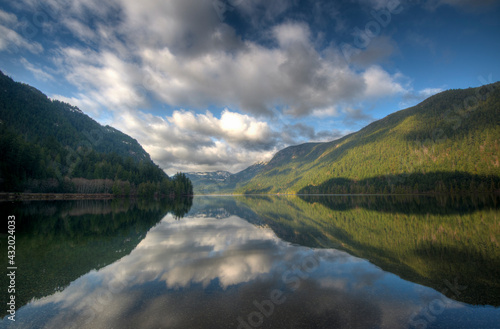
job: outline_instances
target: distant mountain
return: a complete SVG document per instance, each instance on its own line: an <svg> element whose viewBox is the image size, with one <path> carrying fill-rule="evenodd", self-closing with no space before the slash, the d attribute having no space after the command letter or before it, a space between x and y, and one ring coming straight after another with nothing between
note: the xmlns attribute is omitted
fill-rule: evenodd
<svg viewBox="0 0 500 329"><path fill-rule="evenodd" d="M221 185L223 185L226 178L232 175L230 172L224 171L218 171L214 172L190 172L186 173L187 178L188 178L192 181L194 193L199 194L211 194L218 193Z"/></svg>
<svg viewBox="0 0 500 329"><path fill-rule="evenodd" d="M491 192L500 190L500 82L490 85L462 90L449 90L433 96L413 107L392 114L371 124L357 132L328 143L310 143L289 147L279 152L245 184L235 188L235 192L244 193L405 193L438 192Z"/></svg>
<svg viewBox="0 0 500 329"><path fill-rule="evenodd" d="M186 173L187 176L191 178L192 177L193 182L204 182L202 181L209 182L219 182L223 181L228 177L232 175L232 173L225 171L217 171L213 172L190 172Z"/></svg>
<svg viewBox="0 0 500 329"><path fill-rule="evenodd" d="M267 163L256 164L215 184L207 186L201 181L194 191L209 193L216 191L243 193L427 193L464 192L468 193L500 191L500 82L488 85L461 90L449 90L433 96L413 107L399 111L372 123L359 131L332 142L320 143L307 143L286 148L280 151Z"/></svg>
<svg viewBox="0 0 500 329"><path fill-rule="evenodd" d="M229 193L233 191L234 189L244 185L265 167L266 162L258 162L235 174L226 171L206 172L195 172L187 173L186 176L192 181L194 188L194 192L197 194L206 194Z"/></svg>
<svg viewBox="0 0 500 329"><path fill-rule="evenodd" d="M0 191L9 192L51 192L92 193L139 194L150 195L161 193L174 193L174 188L179 193L190 193L190 182L185 176L179 175L172 180L151 159L149 155L136 140L110 126L103 126L86 115L76 107L56 100L52 100L35 88L26 84L15 82L0 71L0 152L2 156L0 163Z"/></svg>

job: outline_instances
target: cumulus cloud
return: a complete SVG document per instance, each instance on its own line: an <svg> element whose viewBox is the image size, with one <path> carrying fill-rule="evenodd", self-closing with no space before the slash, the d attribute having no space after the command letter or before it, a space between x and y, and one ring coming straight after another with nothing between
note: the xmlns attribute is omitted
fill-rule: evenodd
<svg viewBox="0 0 500 329"><path fill-rule="evenodd" d="M284 137L278 131L287 125L280 123L271 129L270 124L283 115L296 121L308 116L323 118L345 115L347 109L368 100L401 94L406 92L401 73L391 74L372 62L388 56L394 51L390 39L380 37L357 59L363 69L350 67L333 45L326 48L318 47L321 36L314 33L309 25L300 20L279 22L273 20L294 5L294 1L252 1L232 2L235 12L255 18L258 12L270 16L256 23L256 38L243 38L219 16L211 1L184 0L158 1L118 0L104 3L96 0L80 0L69 3L54 0L46 4L62 18L47 21L65 29L79 41L72 44L60 42L53 51L53 63L69 83L79 88L75 95L55 96L81 106L84 111L94 114L139 140L161 166L167 169L243 169L243 164L270 157L277 148L303 141L333 139L341 133L337 130L317 132L295 125L296 131ZM148 116L145 112L160 111L163 103L169 110L168 115ZM206 108L231 108L216 118ZM12 21L13 17L1 14L0 19ZM25 0L30 6L36 6L36 2ZM41 77L41 72L31 71Z"/></svg>
<svg viewBox="0 0 500 329"><path fill-rule="evenodd" d="M216 118L208 111L204 114L199 114L195 115L191 112L186 112L174 111L172 117L168 118L168 121L183 130L188 130L192 131L215 138L224 140L230 145L235 147L244 144L248 144L246 148L267 149L275 144L273 140L273 134L270 128L266 122L260 121L250 116L232 112L226 109L222 112L220 120Z"/></svg>
<svg viewBox="0 0 500 329"><path fill-rule="evenodd" d="M398 82L398 78L401 78L401 75L397 73L391 76L387 71L383 70L380 66L372 66L363 73L363 77L367 87L365 91L365 97L371 97L378 98L382 95L386 96L389 95L399 94L405 92L406 90L402 84Z"/></svg>
<svg viewBox="0 0 500 329"><path fill-rule="evenodd" d="M445 90L441 88L426 88L419 91L419 95L426 98L441 92Z"/></svg>
<svg viewBox="0 0 500 329"><path fill-rule="evenodd" d="M113 125L117 128L135 137L156 162L170 175L180 171L201 171L224 170L235 173L244 169L257 161L268 161L278 150L290 145L311 141L330 141L343 136L346 132L336 129L317 131L311 126L301 123L289 123L277 120L270 123L264 120L259 120L254 117L225 109L217 116L211 112L199 113L183 110L176 110L169 116L160 116L148 113L133 111L124 112L114 118Z"/></svg>
<svg viewBox="0 0 500 329"><path fill-rule="evenodd" d="M221 113L220 118L215 117L211 112L207 111L203 114L199 114L189 111L174 111L171 116L162 117L151 114L132 112L123 113L115 120L114 124L117 128L134 135L156 162L171 175L179 170L190 171L223 169L234 173L259 160L269 160L279 145L283 145L280 141L279 134L275 131L264 121L260 121L250 116L226 110Z"/></svg>
<svg viewBox="0 0 500 329"><path fill-rule="evenodd" d="M143 76L139 67L135 64L122 59L117 54L108 51L98 52L91 50L84 50L77 48L65 48L60 50L60 65L64 68L67 80L101 104L106 108L113 111L121 111L125 109L148 107L148 102L145 96L138 87Z"/></svg>
<svg viewBox="0 0 500 329"><path fill-rule="evenodd" d="M382 74L366 79L373 71L365 60L369 70L364 74L355 71L345 64L338 53L317 51L308 24L297 22L287 22L273 26L271 36L279 47L267 47L252 41L241 41L234 29L219 20L213 8L190 1L171 1L167 3L152 0L138 6L135 2L123 0L121 4L123 22L114 24L111 32L101 29L99 33L108 37L97 51L83 50L77 47L62 48L60 61L65 64L67 79L81 89L93 94L113 109L123 106L136 107L145 107L144 97L150 94L160 101L172 106L202 109L209 105L233 107L250 114L272 116L274 108L282 108L285 113L294 116L301 116L328 111L343 102L349 102L367 96L376 96L371 84L378 77L382 78L385 85L391 76ZM73 19L66 25L80 38L90 37L92 32ZM377 89L377 98L394 94L394 89ZM371 51L377 54L368 56L386 56L376 51Z"/></svg>
<svg viewBox="0 0 500 329"><path fill-rule="evenodd" d="M298 43L304 45L308 45L311 37L309 27L304 23L285 23L274 27L273 33L280 46L284 48Z"/></svg>
<svg viewBox="0 0 500 329"><path fill-rule="evenodd" d="M233 29L226 24L222 24L211 1L185 0L173 0L169 1L147 0L140 2L129 0L120 0L120 4L123 12L123 23L117 27L120 34L127 39L127 43L142 48L152 48L156 49L167 48L175 55L184 56L199 56L219 50L226 50L238 47L240 42Z"/></svg>
<svg viewBox="0 0 500 329"><path fill-rule="evenodd" d="M320 109L315 109L312 113L312 115L318 117L322 118L327 117L337 116L339 115L339 111L337 107L331 106L333 107L329 107Z"/></svg>

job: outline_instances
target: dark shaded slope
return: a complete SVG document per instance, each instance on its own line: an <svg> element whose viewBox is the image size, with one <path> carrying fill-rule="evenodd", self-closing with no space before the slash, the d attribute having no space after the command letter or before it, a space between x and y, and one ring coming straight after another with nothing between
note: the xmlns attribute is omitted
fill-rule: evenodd
<svg viewBox="0 0 500 329"><path fill-rule="evenodd" d="M102 126L75 107L59 101L52 100L36 89L28 85L14 81L0 72L0 153L2 157L0 163L0 191L9 192L60 193L112 193L118 195L137 195L152 196L156 194L192 194L191 182L181 174L171 181L164 171L154 164L150 157L136 140L109 126Z"/></svg>

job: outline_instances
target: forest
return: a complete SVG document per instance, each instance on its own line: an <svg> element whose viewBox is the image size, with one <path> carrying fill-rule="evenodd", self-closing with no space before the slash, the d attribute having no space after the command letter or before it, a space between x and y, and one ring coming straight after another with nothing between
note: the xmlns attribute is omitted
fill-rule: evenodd
<svg viewBox="0 0 500 329"><path fill-rule="evenodd" d="M170 177L154 163L136 140L109 126L102 126L75 107L56 100L51 100L42 93L29 85L15 82L0 72L0 151L2 158L0 165L0 191L8 192L57 193L111 193L118 196L140 196L149 197L191 195L193 188L191 182L182 172Z"/></svg>
<svg viewBox="0 0 500 329"><path fill-rule="evenodd" d="M283 149L247 183L236 188L236 192L251 194L258 193L382 193L386 194L423 193L488 193L500 191L500 82L476 88L446 91L431 97L416 106L396 112L367 126L359 131L334 141L323 143L307 143Z"/></svg>

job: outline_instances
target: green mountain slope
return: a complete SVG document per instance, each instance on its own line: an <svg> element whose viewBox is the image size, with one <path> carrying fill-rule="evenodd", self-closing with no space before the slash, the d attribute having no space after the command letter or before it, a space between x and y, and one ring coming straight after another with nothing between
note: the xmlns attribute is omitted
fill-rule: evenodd
<svg viewBox="0 0 500 329"><path fill-rule="evenodd" d="M28 85L15 82L0 72L0 120L11 129L21 134L27 141L42 142L46 139L55 138L61 145L73 147L90 145L98 152L114 152L120 156L130 156L138 161L143 160L151 161L150 157L136 140L109 126L102 126L79 110L78 108L56 100L52 100L36 89Z"/></svg>
<svg viewBox="0 0 500 329"><path fill-rule="evenodd" d="M233 190L239 186L243 186L247 183L260 172L264 169L263 168L268 164L264 162L256 162L256 163L237 173L230 176L224 181L226 189L230 189Z"/></svg>
<svg viewBox="0 0 500 329"><path fill-rule="evenodd" d="M308 143L287 148L277 153L271 161L249 182L235 191L245 193L396 193L477 191L488 192L500 189L500 82L482 87L447 91L431 97L416 106L392 114L371 124L357 132L328 143Z"/></svg>
<svg viewBox="0 0 500 329"><path fill-rule="evenodd" d="M109 126L102 126L74 106L55 100L51 100L38 90L28 85L14 81L0 72L0 152L2 156L0 163L0 191L11 192L61 192L94 193L137 194L151 195L157 193L169 194L175 190L179 193L191 193L190 181L184 176L180 175L172 180L159 168L136 140Z"/></svg>

